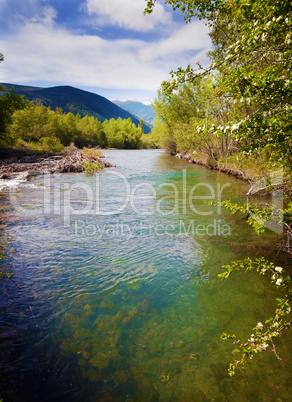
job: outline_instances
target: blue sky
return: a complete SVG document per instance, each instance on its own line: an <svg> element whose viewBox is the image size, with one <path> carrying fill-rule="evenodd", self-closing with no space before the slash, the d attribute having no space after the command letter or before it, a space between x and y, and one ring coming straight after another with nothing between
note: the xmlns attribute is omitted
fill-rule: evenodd
<svg viewBox="0 0 292 402"><path fill-rule="evenodd" d="M199 61L204 65L209 64L205 52L210 50L211 44L207 28L202 21L194 21L190 24L185 24L182 14L178 11L174 13L163 1L157 1L154 11L151 15L144 16L143 11L146 4L144 0L0 0L0 51L6 59L0 65L0 82L47 87L61 85L70 85L102 95L111 100L115 99L134 98L140 101L153 100L162 81L169 78L169 71Z"/></svg>

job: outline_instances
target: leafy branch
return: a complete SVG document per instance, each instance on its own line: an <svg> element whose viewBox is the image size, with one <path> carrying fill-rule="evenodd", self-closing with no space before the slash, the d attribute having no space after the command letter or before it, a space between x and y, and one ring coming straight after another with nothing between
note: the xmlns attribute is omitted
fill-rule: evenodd
<svg viewBox="0 0 292 402"><path fill-rule="evenodd" d="M241 349L241 357L229 365L228 373L231 377L235 375L235 371L239 366L243 367L250 362L255 353L261 352L267 349L271 344L273 352L278 359L281 360L275 348L274 339L280 337L284 329L290 328L291 322L286 319L291 310L290 304L292 295L292 289L290 286L291 278L285 275L284 269L280 266L276 266L271 262L266 261L263 257L259 258L253 261L248 257L245 259L233 262L232 264L223 266L225 271L218 275L222 279L228 278L232 272L244 269L247 271L254 269L261 275L271 274L271 282L277 286L284 294L284 297L275 299L278 301L277 308L273 317L267 319L264 324L258 322L254 328L249 338L246 342L242 342L234 335L223 333L220 337L225 340L229 339Z"/></svg>
<svg viewBox="0 0 292 402"><path fill-rule="evenodd" d="M292 253L292 249L290 245L292 237L292 202L290 202L286 208L282 210L282 209L271 206L270 207L254 206L249 202L244 206L234 203L229 200L225 200L221 202L213 201L207 203L213 204L220 205L231 211L231 214L240 213L245 213L247 220L247 222L253 229L258 235L262 234L271 223L275 224L281 229L285 230L286 238L286 243L284 248L287 253Z"/></svg>

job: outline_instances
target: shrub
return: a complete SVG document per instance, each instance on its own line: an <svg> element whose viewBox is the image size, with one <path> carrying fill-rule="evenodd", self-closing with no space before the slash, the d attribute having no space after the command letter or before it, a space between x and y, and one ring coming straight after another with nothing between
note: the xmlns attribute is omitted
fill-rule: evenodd
<svg viewBox="0 0 292 402"><path fill-rule="evenodd" d="M88 159L87 159L82 163L85 173L88 174L94 174L94 173L102 171L104 167L103 166L100 162L93 162Z"/></svg>

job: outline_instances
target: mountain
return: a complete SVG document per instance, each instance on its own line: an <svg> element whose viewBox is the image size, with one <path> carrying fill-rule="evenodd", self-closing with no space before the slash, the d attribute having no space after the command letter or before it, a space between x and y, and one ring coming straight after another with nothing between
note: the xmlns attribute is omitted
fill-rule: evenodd
<svg viewBox="0 0 292 402"><path fill-rule="evenodd" d="M139 125L139 118L105 98L99 95L86 91L69 86L61 86L46 88L35 87L18 85L5 83L0 83L9 90L14 86L15 93L24 95L29 101L37 102L41 102L44 106L49 107L54 110L58 107L62 108L65 113L71 112L76 115L78 112L82 117L86 115L93 116L101 121L108 120L112 118L116 119L120 117L123 119L131 118L134 124L137 126ZM149 133L151 130L150 124L144 123L144 129L145 133Z"/></svg>
<svg viewBox="0 0 292 402"><path fill-rule="evenodd" d="M155 117L155 113L151 106L150 107L150 102L147 102L143 103L133 99L128 99L121 101L117 100L113 100L113 104L114 103L125 110L141 119L150 124L152 124Z"/></svg>

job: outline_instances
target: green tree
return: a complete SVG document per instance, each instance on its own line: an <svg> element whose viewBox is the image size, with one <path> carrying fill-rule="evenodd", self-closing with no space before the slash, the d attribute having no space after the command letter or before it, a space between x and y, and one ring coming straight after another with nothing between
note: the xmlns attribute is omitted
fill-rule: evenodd
<svg viewBox="0 0 292 402"><path fill-rule="evenodd" d="M143 119L140 119L139 122L139 127L142 133L143 136L144 133L144 123Z"/></svg>
<svg viewBox="0 0 292 402"><path fill-rule="evenodd" d="M20 95L16 95L13 88L8 92L5 87L0 85L0 147L10 145L14 142L13 141L8 132L8 127L11 122L11 117L14 111L25 107L25 98ZM4 57L2 53L0 53L0 63L4 61Z"/></svg>
<svg viewBox="0 0 292 402"><path fill-rule="evenodd" d="M235 142L228 134L221 135L219 139L214 133L214 127L220 124L225 125L232 112L230 101L219 95L217 90L218 86L217 79L213 76L209 77L203 77L200 81L181 84L176 92L165 94L160 90L158 96L154 103L155 112L157 117L153 131L155 133L160 132L161 138L161 145L171 153L176 152L177 148L181 150L195 150L203 155L209 160L212 165L216 164L219 158L225 158L232 152L237 150Z"/></svg>
<svg viewBox="0 0 292 402"><path fill-rule="evenodd" d="M212 61L209 68L196 70L190 66L180 68L175 72L171 72L171 79L161 84L163 91L168 94L185 82L193 82L214 71L218 73L220 77L219 94L226 99L230 99L243 112L232 116L224 126L220 125L214 132L218 137L224 134L231 135L241 143L242 150L256 152L264 148L268 158L273 161L280 161L291 169L292 165L292 138L291 134L292 92L291 72L292 68L292 16L290 0L262 0L208 1L166 0L175 9L180 9L189 23L194 16L206 19L211 31L211 37L215 48L210 54ZM155 2L148 0L146 12L151 12Z"/></svg>
<svg viewBox="0 0 292 402"><path fill-rule="evenodd" d="M23 109L27 103L24 96L15 93L13 88L8 92L3 86L0 90L0 147L11 145L13 144L13 137L10 136L9 131L9 127L12 121L12 116L14 111Z"/></svg>
<svg viewBox="0 0 292 402"><path fill-rule="evenodd" d="M42 137L47 136L54 135L53 127L50 127L49 122L50 122L50 118L54 116L54 112L49 108L42 105L36 106L32 103L29 103L26 108L17 111L13 113L12 119L12 123L10 127L10 134L16 139L21 139L28 142L30 141L35 142L39 141Z"/></svg>
<svg viewBox="0 0 292 402"><path fill-rule="evenodd" d="M141 142L142 132L141 128L137 128L130 118L126 119L118 118L117 120L113 119L103 121L103 132L105 133L107 140L107 146L110 147L124 149L122 148L132 149L136 149L141 147Z"/></svg>
<svg viewBox="0 0 292 402"><path fill-rule="evenodd" d="M104 142L102 136L102 123L93 117L91 116L86 116L80 120L78 124L78 128L79 128L81 133L79 137L80 138L76 138L75 142L78 147L81 148L88 145L95 146L99 145L103 147L104 146ZM103 144L100 143L103 142Z"/></svg>

